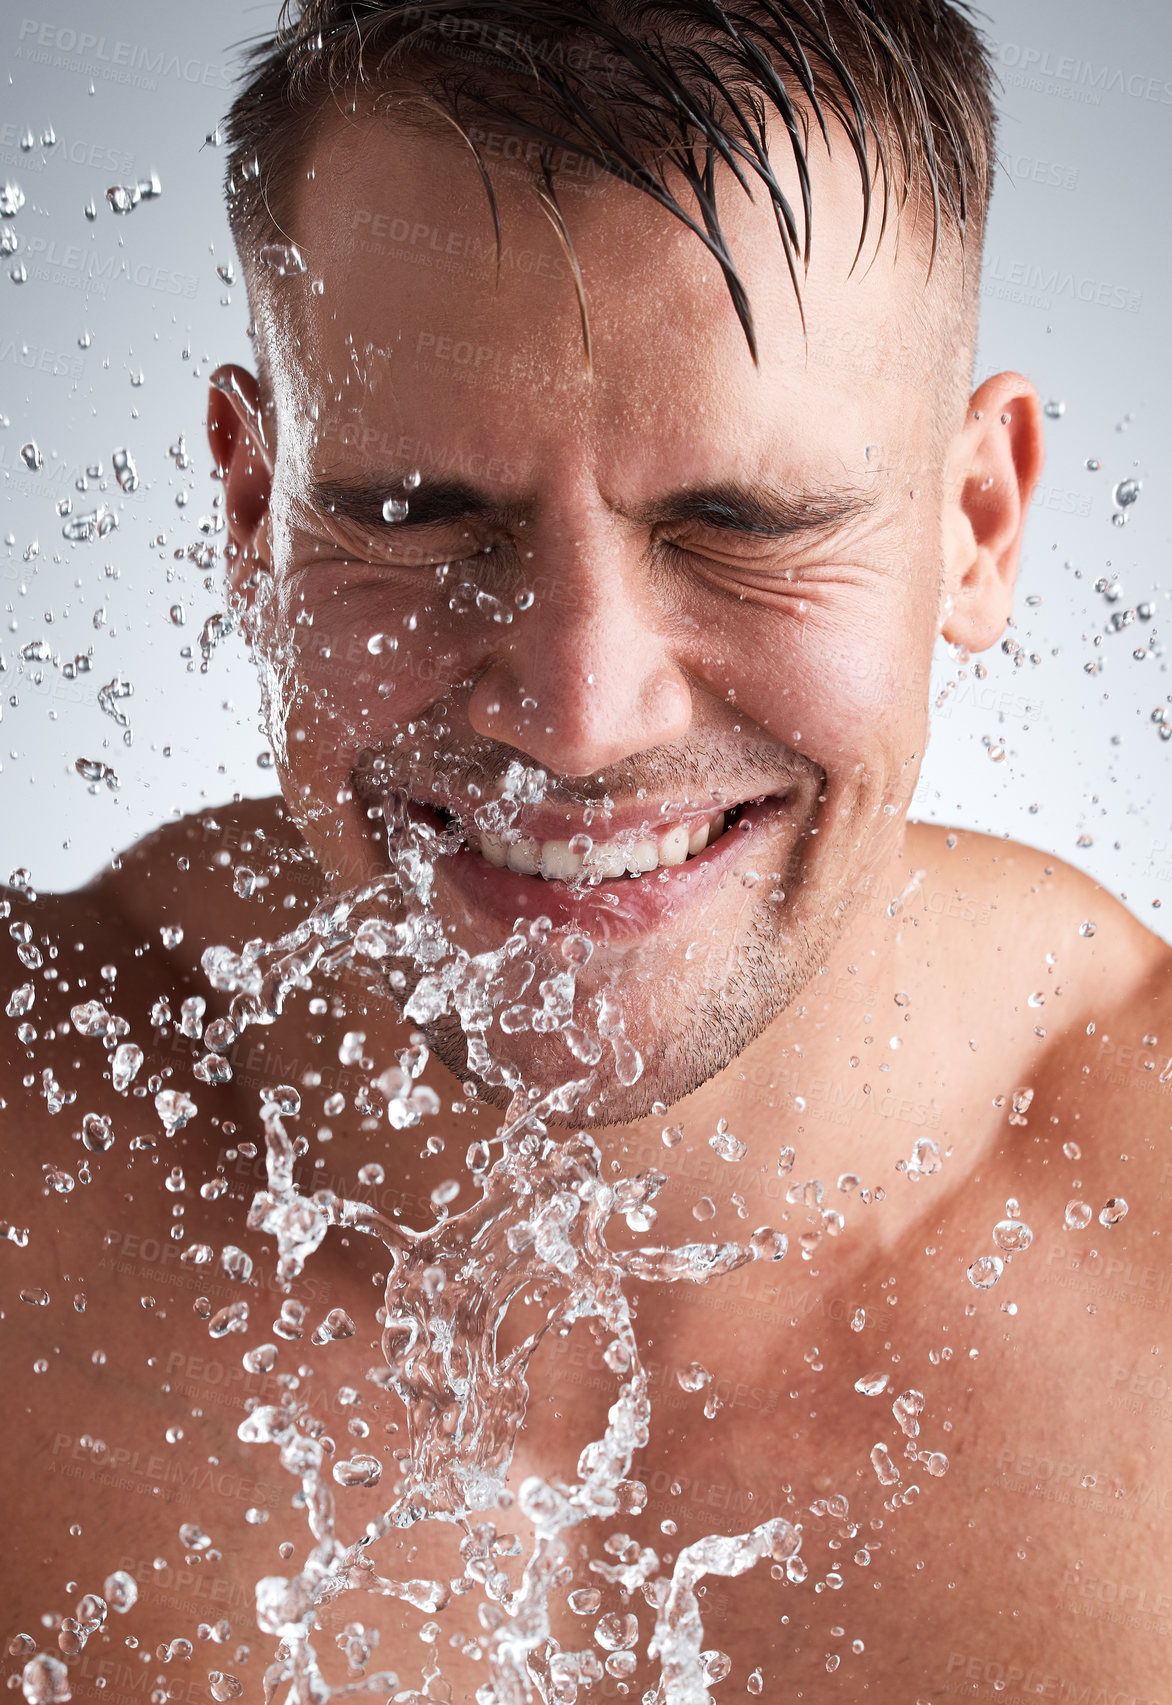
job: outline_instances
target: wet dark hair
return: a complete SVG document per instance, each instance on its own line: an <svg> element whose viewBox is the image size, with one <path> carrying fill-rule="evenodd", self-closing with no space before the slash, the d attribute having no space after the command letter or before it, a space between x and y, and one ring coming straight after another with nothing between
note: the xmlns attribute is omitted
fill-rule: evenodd
<svg viewBox="0 0 1172 1705"><path fill-rule="evenodd" d="M755 360L756 343L750 306L719 222L715 191L717 165L724 164L750 194L760 186L769 196L798 303L813 236L808 147L815 130L828 142L831 123L841 126L859 167L862 198L859 251L879 205L880 237L893 211L924 195L931 212L929 270L946 242L966 256L979 249L992 178L994 119L989 61L965 0L584 0L568 5L539 0L422 0L412 5L360 0L286 0L275 35L248 47L243 85L227 116L229 216L244 265L280 232L279 208L317 116L328 106L392 91L418 99L417 117L397 106L395 122L452 127L473 150L488 195L500 253L500 222L489 174L477 144L486 122L524 139L544 203L572 257L554 186L559 164L571 157L642 190L691 229L719 263ZM779 120L787 134L800 185L801 211L791 205L775 176L767 150L766 123Z"/></svg>

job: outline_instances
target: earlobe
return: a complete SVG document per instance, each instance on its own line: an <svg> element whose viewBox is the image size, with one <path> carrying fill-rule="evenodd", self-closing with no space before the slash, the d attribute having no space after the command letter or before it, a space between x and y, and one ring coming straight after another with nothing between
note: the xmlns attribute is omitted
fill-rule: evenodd
<svg viewBox="0 0 1172 1705"><path fill-rule="evenodd" d="M940 631L944 638L976 654L996 643L1010 617L1025 522L1044 458L1044 440L1040 402L1033 384L1017 373L1001 373L985 381L971 399L964 428L954 442L949 458L944 519L945 592Z"/></svg>
<svg viewBox="0 0 1172 1705"><path fill-rule="evenodd" d="M257 569L269 569L267 517L272 478L272 453L266 434L259 389L255 378L239 366L217 368L210 381L207 417L208 441L224 490L229 539L229 575L234 591L250 600Z"/></svg>

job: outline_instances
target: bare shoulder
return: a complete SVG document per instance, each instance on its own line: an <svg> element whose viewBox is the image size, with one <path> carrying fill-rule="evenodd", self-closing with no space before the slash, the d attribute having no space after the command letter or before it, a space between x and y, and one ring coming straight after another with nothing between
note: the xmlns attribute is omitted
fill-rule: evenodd
<svg viewBox="0 0 1172 1705"><path fill-rule="evenodd" d="M122 984L135 983L134 966L149 954L166 961L173 974L185 978L198 963L199 952L210 939L245 940L314 905L319 893L316 866L286 814L281 798L267 798L201 811L158 828L128 848L86 886L71 892L35 896L11 890L2 891L9 927L18 955L26 939L40 944L27 950L28 970L41 976L46 955L60 968L49 976L64 975L67 964L99 974L101 963L116 963Z"/></svg>
<svg viewBox="0 0 1172 1705"><path fill-rule="evenodd" d="M146 929L190 932L193 939L181 959L189 959L196 940L202 944L212 937L246 939L314 903L319 892L316 867L279 797L237 802L186 816L151 833L123 853L86 892Z"/></svg>
<svg viewBox="0 0 1172 1705"><path fill-rule="evenodd" d="M1095 880L1048 852L983 835L916 825L913 844L928 887L945 893L957 888L989 917L978 933L985 937L983 951L957 953L968 1002L999 1006L1003 1026L1010 1015L1038 1041L1025 1081L1033 1091L1026 1147L1038 1148L1063 1210L1068 1199L1084 1201L1096 1217L1109 1200L1126 1201L1129 1215L1114 1231L1113 1252L1150 1257L1154 1239L1172 1235L1172 949Z"/></svg>
<svg viewBox="0 0 1172 1705"><path fill-rule="evenodd" d="M34 1133L56 1129L75 1102L101 1094L102 1072L91 1048L81 1046L76 1012L98 1002L126 1033L149 1048L160 1003L177 1016L184 1000L210 994L199 963L207 945L280 935L317 902L317 871L277 800L268 799L202 812L165 826L135 844L86 887L72 892L42 895L8 889L0 897L6 939L0 938L7 961L0 969L0 1002L10 1031L0 1052L0 1096L6 1164L38 1163L43 1150Z"/></svg>
<svg viewBox="0 0 1172 1705"><path fill-rule="evenodd" d="M1053 1034L1064 1033L1116 1007L1140 1010L1172 993L1172 947L1146 926L1106 888L1051 852L972 831L924 824L908 824L908 853L919 870L922 903L942 919L982 924L987 957L997 960L997 980L1007 995L1016 995L1024 973L1046 980L1030 986L1054 996L1047 1015Z"/></svg>

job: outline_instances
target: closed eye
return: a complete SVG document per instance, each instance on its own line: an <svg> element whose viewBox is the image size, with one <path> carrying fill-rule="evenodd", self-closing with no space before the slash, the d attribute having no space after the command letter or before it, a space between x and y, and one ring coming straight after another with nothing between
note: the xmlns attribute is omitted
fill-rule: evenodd
<svg viewBox="0 0 1172 1705"><path fill-rule="evenodd" d="M755 535L748 535L741 529L707 528L680 538L659 537L654 542L655 547L670 554L677 560L693 564L698 561L791 579L796 571L793 562L785 560L788 554L778 539Z"/></svg>
<svg viewBox="0 0 1172 1705"><path fill-rule="evenodd" d="M455 568L510 549L513 543L508 537L441 523L413 525L408 521L372 529L333 517L315 521L312 526L298 529L299 556L311 556L323 561L337 558L339 551L347 558L376 565L415 570L448 566Z"/></svg>

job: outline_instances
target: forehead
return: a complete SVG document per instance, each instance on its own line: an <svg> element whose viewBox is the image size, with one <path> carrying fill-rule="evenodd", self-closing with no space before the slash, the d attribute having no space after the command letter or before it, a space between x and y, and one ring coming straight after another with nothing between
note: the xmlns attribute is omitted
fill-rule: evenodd
<svg viewBox="0 0 1172 1705"><path fill-rule="evenodd" d="M750 302L759 350L755 366L717 259L671 212L584 162L555 176L555 207L507 132L482 131L476 139L500 212L499 252L489 198L472 150L458 136L416 132L383 116L332 116L314 137L288 205L287 226L305 261L305 273L262 273L260 323L267 322L278 415L313 416L318 466L343 448L384 456L394 440L437 442L494 457L518 472L553 454L618 463L628 471L670 461L674 477L706 477L714 448L749 474L779 451L808 462L851 448L850 461L881 431L913 437L933 413L932 371L952 268L939 268L929 281L923 244L894 225L877 241L878 219L859 256L862 201L857 167L847 145L812 151L813 239L809 270L799 270L800 308L772 210L762 189L751 200L726 172L717 186L721 225ZM778 175L794 206L801 203L785 137L778 145Z"/></svg>

